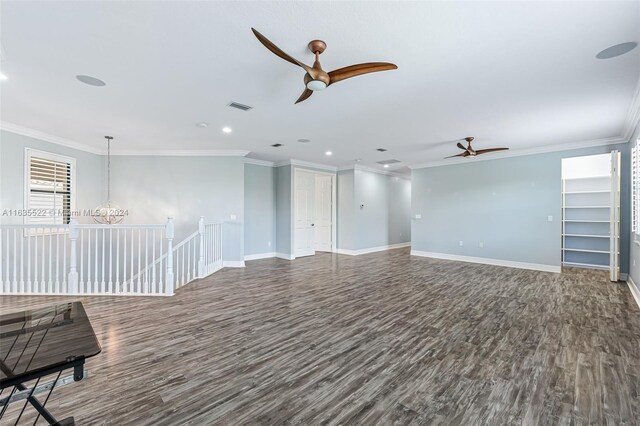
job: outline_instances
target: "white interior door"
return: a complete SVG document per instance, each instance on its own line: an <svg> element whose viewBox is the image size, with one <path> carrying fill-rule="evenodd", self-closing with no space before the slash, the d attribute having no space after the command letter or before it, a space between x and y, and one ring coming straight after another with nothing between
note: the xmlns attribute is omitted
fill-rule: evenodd
<svg viewBox="0 0 640 426"><path fill-rule="evenodd" d="M294 255L298 257L315 255L314 220L315 175L311 173L300 171L296 171L295 177L294 190Z"/></svg>
<svg viewBox="0 0 640 426"><path fill-rule="evenodd" d="M316 251L331 252L332 242L332 177L318 174L315 177L315 204L314 213L315 242L314 246Z"/></svg>
<svg viewBox="0 0 640 426"><path fill-rule="evenodd" d="M620 155L619 151L615 150L611 152L611 181L610 204L610 281L618 281L620 272L620 177L619 172L620 168Z"/></svg>

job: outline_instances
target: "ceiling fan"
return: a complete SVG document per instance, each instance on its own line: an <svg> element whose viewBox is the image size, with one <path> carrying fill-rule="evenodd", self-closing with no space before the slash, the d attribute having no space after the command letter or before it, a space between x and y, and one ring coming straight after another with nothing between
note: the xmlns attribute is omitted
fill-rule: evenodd
<svg viewBox="0 0 640 426"><path fill-rule="evenodd" d="M510 148L495 148L476 150L472 148L471 144L475 137L467 137L463 139L467 142L467 148L460 142L457 143L457 147L465 151L464 152L456 155L450 156L444 158L461 157L474 157L478 155L493 152L507 150Z"/></svg>
<svg viewBox="0 0 640 426"><path fill-rule="evenodd" d="M264 46L276 55L285 60L304 69L306 73L304 77L305 90L295 103L301 102L309 98L314 91L320 91L337 82L353 77L369 73L397 69L395 64L383 62L376 62L357 64L331 71L327 73L321 67L319 60L319 56L326 48L326 43L321 40L312 40L308 45L309 50L315 54L315 61L312 68L287 54L252 27L253 33Z"/></svg>

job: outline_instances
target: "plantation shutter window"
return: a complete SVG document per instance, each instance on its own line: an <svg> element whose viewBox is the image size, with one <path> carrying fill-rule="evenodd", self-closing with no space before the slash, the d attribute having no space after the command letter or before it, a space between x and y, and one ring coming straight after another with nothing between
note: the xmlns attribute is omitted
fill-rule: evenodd
<svg viewBox="0 0 640 426"><path fill-rule="evenodd" d="M638 235L640 235L640 139L637 140L635 145L632 149L632 192L632 231Z"/></svg>
<svg viewBox="0 0 640 426"><path fill-rule="evenodd" d="M27 150L27 174L26 179L28 187L27 191L25 223L32 224L69 224L71 217L71 212L75 203L74 173L75 165L75 159L33 150Z"/></svg>

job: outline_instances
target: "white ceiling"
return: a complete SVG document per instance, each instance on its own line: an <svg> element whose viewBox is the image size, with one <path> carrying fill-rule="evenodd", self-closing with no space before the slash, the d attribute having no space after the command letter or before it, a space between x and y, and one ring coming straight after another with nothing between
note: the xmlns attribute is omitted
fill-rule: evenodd
<svg viewBox="0 0 640 426"><path fill-rule="evenodd" d="M338 166L360 158L365 166L391 157L402 161L390 170L437 160L459 152L452 141L469 135L476 136L476 149L506 145L514 150L622 136L640 74L640 48L618 58L598 61L594 56L602 49L625 41L640 41L640 2L276 2L2 2L1 19L2 71L9 79L0 84L1 120L102 149L105 134L115 135L114 149L122 151L248 149L251 157L275 161L291 158ZM306 48L308 41L318 37L329 44L320 61L327 70L367 61L390 61L400 69L346 80L294 106L303 88L303 71L266 50L250 32L253 26L294 57L312 64L312 55ZM74 78L81 73L102 79L108 84L102 88L83 85ZM255 107L246 113L225 106L232 100ZM205 130L194 125L203 120L211 124ZM223 125L234 128L231 135L221 133ZM301 137L313 140L308 145L295 142ZM378 147L389 148L385 154L374 151ZM279 141L283 148L269 147Z"/></svg>

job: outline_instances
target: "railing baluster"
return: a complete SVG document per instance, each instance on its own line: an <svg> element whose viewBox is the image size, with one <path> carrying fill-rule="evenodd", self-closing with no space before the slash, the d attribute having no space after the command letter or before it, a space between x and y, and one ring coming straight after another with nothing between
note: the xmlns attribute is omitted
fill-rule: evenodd
<svg viewBox="0 0 640 426"><path fill-rule="evenodd" d="M109 293L113 293L113 279L112 281L113 275L113 239L112 241L113 228L109 228L109 272L108 291ZM103 246L104 248L104 243Z"/></svg>
<svg viewBox="0 0 640 426"><path fill-rule="evenodd" d="M105 270L106 258L105 253L106 243L105 232L105 228L102 228L102 241L101 268L100 291L100 293L105 293L106 287L106 281L105 283L106 277Z"/></svg>
<svg viewBox="0 0 640 426"><path fill-rule="evenodd" d="M116 294L120 293L120 283L119 279L120 275L120 270L119 266L120 262L120 230L118 227L116 234L116 273L115 292Z"/></svg>
<svg viewBox="0 0 640 426"><path fill-rule="evenodd" d="M62 280L62 285L66 288L66 292L70 293L71 292L68 281L68 278L66 274L67 269L66 264L67 266L67 242L65 237L64 239L64 236L69 234L63 234L63 262L62 275L63 273Z"/></svg>
<svg viewBox="0 0 640 426"><path fill-rule="evenodd" d="M122 256L122 269L124 272L124 277L122 280L122 290L126 293L130 292L129 291L129 285L127 279L127 231L125 228L124 233L124 238L122 241L122 245L124 246L124 250ZM128 278L131 279L131 277Z"/></svg>
<svg viewBox="0 0 640 426"><path fill-rule="evenodd" d="M56 254L55 265L56 269L55 276L55 282L54 284L55 288L54 292L57 293L55 294L60 293L59 266L60 262L59 243L59 238L60 234L56 232L55 237Z"/></svg>
<svg viewBox="0 0 640 426"><path fill-rule="evenodd" d="M17 248L17 230L18 229L14 228L13 237L13 276L12 291L13 293L17 293L18 286L17 277L17 254L16 256ZM7 255L9 254L8 252Z"/></svg>
<svg viewBox="0 0 640 426"><path fill-rule="evenodd" d="M99 293L99 276L98 271L99 241L99 237L98 233L99 229L97 227L95 230L95 242L94 265L94 279L93 290L95 293Z"/></svg>
<svg viewBox="0 0 640 426"><path fill-rule="evenodd" d="M149 293L149 280L148 282L149 269L148 256L149 252L148 235L148 229L145 229L145 257L144 288L143 293Z"/></svg>
<svg viewBox="0 0 640 426"><path fill-rule="evenodd" d="M46 258L45 253L45 236L43 232L42 237L42 254L41 252L42 258L41 264L42 270L42 275L40 288L40 292L45 293L46 283L45 261Z"/></svg>
<svg viewBox="0 0 640 426"><path fill-rule="evenodd" d="M153 293L157 293L156 282L156 266L157 268L156 261L156 236L157 230L153 228L152 257L153 264L152 275L152 291Z"/></svg>
<svg viewBox="0 0 640 426"><path fill-rule="evenodd" d="M140 278L141 272L141 231L139 228L138 230L138 270L136 288L136 292L141 292L141 276Z"/></svg>
<svg viewBox="0 0 640 426"><path fill-rule="evenodd" d="M27 292L32 294L33 290L31 278L31 256L32 258L31 249L31 235L30 231L25 231L27 242ZM0 264L0 282L2 281L1 266L1 261ZM1 229L0 234L1 236ZM1 242L1 237L0 240ZM1 251L1 246L0 249Z"/></svg>
<svg viewBox="0 0 640 426"><path fill-rule="evenodd" d="M80 280L79 278L80 285L85 286L84 289L85 294L87 292L84 279L84 251L85 253L84 244L84 229L80 229L80 242L81 240L80 247ZM79 292L84 292L81 290L79 290Z"/></svg>
<svg viewBox="0 0 640 426"><path fill-rule="evenodd" d="M19 290L20 294L25 292L24 269L24 244L25 246L24 236L23 232L20 232L20 277Z"/></svg>
<svg viewBox="0 0 640 426"><path fill-rule="evenodd" d="M76 220L72 219L69 225L70 254L70 267L68 279L68 291L73 294L78 293L79 291L78 281L77 264L77 244L78 232ZM81 242L81 253L82 251L82 239Z"/></svg>

